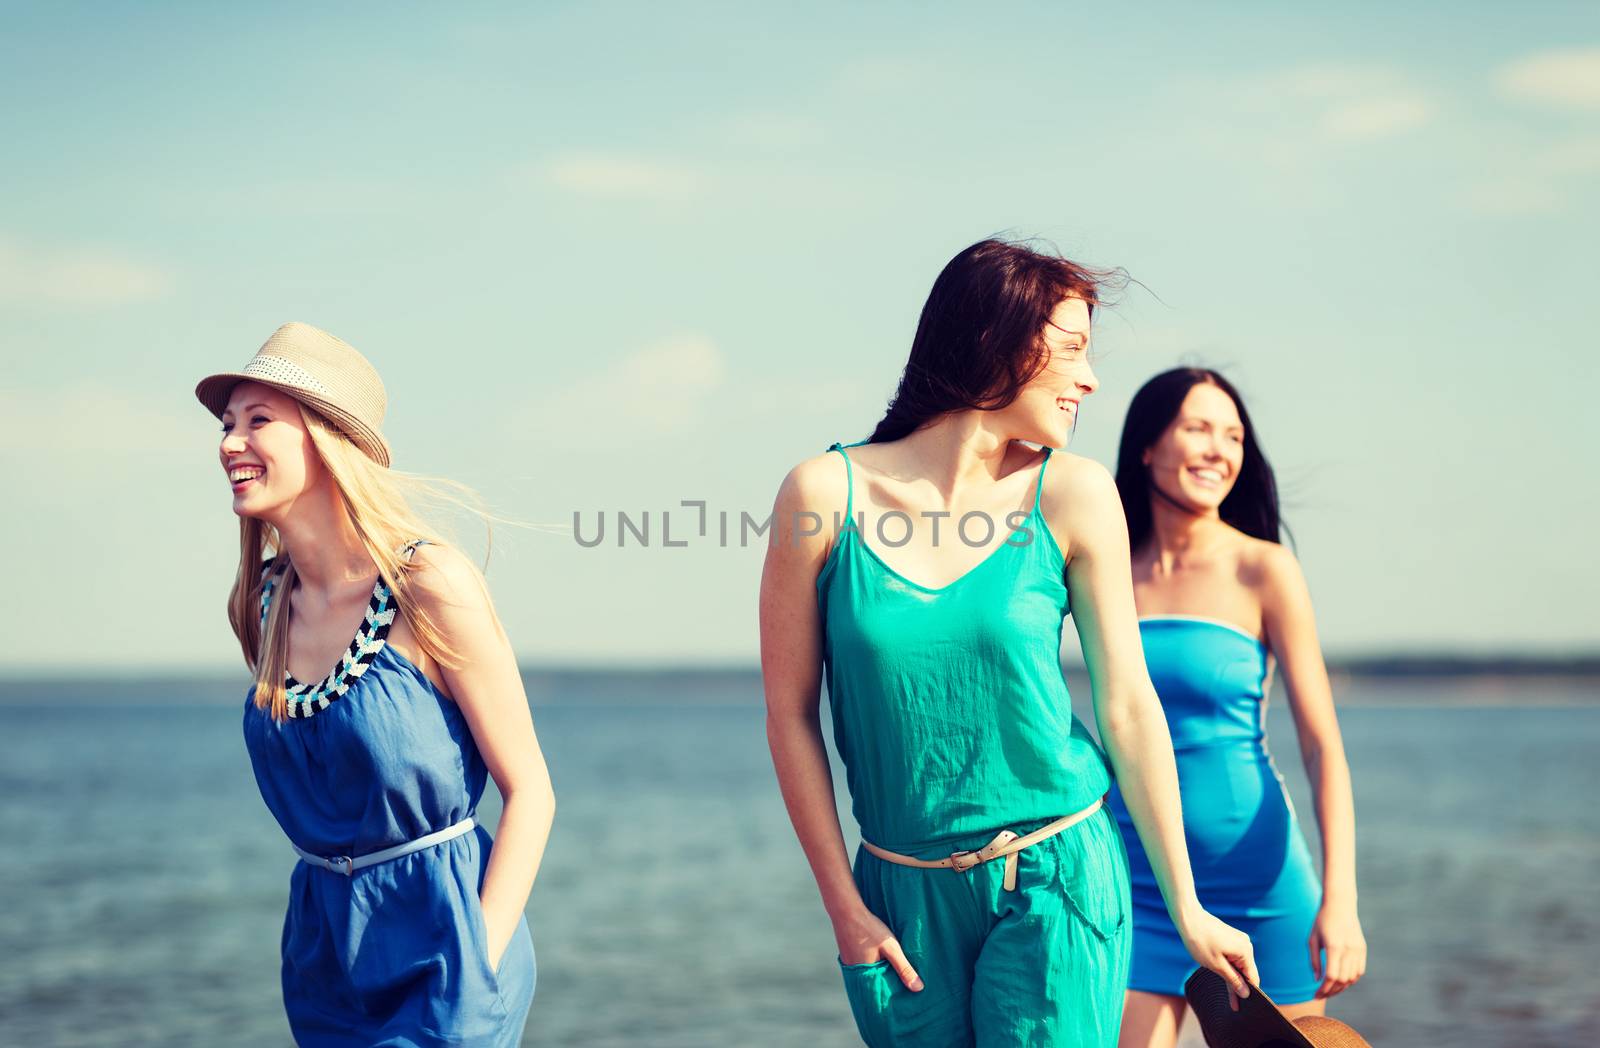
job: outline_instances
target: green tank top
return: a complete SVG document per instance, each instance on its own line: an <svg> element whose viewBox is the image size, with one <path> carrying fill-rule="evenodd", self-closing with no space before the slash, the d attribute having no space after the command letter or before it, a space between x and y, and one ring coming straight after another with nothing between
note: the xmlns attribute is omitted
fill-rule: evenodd
<svg viewBox="0 0 1600 1048"><path fill-rule="evenodd" d="M1043 823L1083 809L1109 790L1113 774L1103 751L1074 714L1058 654L1069 604L1063 556L1040 511L1040 490L1050 450L1040 467L1033 510L983 561L947 586L931 588L903 578L863 541L853 507L853 470L845 450L867 442L831 446L844 458L849 490L843 523L816 583L824 637L824 668L836 745L845 766L853 812L865 840L919 858L940 858L958 838L989 837L1004 828Z"/></svg>

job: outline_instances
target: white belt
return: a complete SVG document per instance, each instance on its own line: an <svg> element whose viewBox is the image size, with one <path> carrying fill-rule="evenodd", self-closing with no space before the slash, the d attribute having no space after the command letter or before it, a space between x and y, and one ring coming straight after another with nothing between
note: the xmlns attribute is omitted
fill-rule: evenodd
<svg viewBox="0 0 1600 1048"><path fill-rule="evenodd" d="M393 847L355 857L346 856L324 857L313 854L290 842L303 861L350 877L355 870L406 855L458 837L468 832L476 825L473 817L469 816L456 824Z"/></svg>

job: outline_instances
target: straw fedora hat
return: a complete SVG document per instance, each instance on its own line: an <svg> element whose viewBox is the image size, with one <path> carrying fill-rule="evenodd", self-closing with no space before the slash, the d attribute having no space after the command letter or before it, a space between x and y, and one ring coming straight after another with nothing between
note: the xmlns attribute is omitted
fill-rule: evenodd
<svg viewBox="0 0 1600 1048"><path fill-rule="evenodd" d="M215 374L201 380L194 391L202 404L220 419L235 385L242 381L255 381L279 390L317 410L378 464L390 466L390 449L380 429L386 409L386 391L374 366L350 345L327 332L308 324L292 321L279 327L240 371Z"/></svg>
<svg viewBox="0 0 1600 1048"><path fill-rule="evenodd" d="M1184 993L1200 1024L1207 1045L1211 1048L1372 1048L1369 1042L1347 1024L1316 1015L1289 1020L1258 987L1252 986L1249 996L1240 1000L1237 1013L1230 1007L1228 985L1222 976L1206 968L1199 968L1185 981Z"/></svg>

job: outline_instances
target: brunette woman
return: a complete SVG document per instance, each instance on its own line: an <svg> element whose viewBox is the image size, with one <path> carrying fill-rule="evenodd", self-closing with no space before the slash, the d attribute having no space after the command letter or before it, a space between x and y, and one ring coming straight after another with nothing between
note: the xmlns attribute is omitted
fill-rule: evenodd
<svg viewBox="0 0 1600 1048"><path fill-rule="evenodd" d="M1103 284L1100 275L1062 258L1013 244L985 240L959 253L938 276L923 311L898 393L870 438L804 461L788 474L777 496L761 592L761 636L770 746L788 810L833 925L843 980L859 1031L868 1045L1113 1045L1121 1015L1129 950L1127 859L1116 825L1101 801L1116 774L1148 846L1171 912L1196 960L1228 977L1241 995L1255 976L1248 939L1204 911L1195 896L1184 848L1173 755L1157 697L1144 668L1130 584L1126 527L1110 474L1094 462L1063 452L1081 401L1099 386L1088 361L1091 317ZM1089 665L1103 749L1074 716L1058 656L1069 600ZM852 867L844 845L819 718L819 690L823 678L862 844ZM843 514L841 530L815 526Z"/></svg>
<svg viewBox="0 0 1600 1048"><path fill-rule="evenodd" d="M1357 916L1352 788L1305 579L1294 555L1282 544L1275 479L1238 393L1217 371L1182 367L1154 377L1138 392L1129 408L1120 446L1117 482L1130 530L1134 591L1144 652L1176 748L1186 841L1201 904L1250 936L1264 991L1290 1018L1322 1014L1327 999L1362 977L1367 949ZM1184 1014L1184 981L1194 965L1163 903L1156 868L1142 847L1133 805L1123 804L1124 791L1113 790L1110 801L1129 849L1132 887L1134 942L1122 1048L1172 1048ZM1323 862L1320 883L1280 776L1265 743L1265 703L1274 666L1281 666L1321 829Z"/></svg>

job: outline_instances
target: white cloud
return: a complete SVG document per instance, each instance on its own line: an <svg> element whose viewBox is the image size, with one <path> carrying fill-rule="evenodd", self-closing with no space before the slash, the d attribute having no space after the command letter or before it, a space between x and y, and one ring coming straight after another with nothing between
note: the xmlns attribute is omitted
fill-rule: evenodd
<svg viewBox="0 0 1600 1048"><path fill-rule="evenodd" d="M1467 209L1480 214L1497 217L1526 217L1552 214L1561 210L1564 199L1558 188L1549 183L1527 178L1511 178L1483 182L1470 186L1460 194L1460 200Z"/></svg>
<svg viewBox="0 0 1600 1048"><path fill-rule="evenodd" d="M1226 89L1229 107L1287 121L1310 129L1323 141L1377 140L1421 127L1432 120L1439 107L1401 71L1389 67L1352 64L1322 63L1273 70L1241 78Z"/></svg>
<svg viewBox="0 0 1600 1048"><path fill-rule="evenodd" d="M696 333L662 339L606 363L603 367L549 392L531 414L541 431L569 430L574 439L612 443L621 438L630 441L643 437L674 436L694 429L726 382L726 369L720 352L709 339ZM527 424L518 421L519 431Z"/></svg>
<svg viewBox="0 0 1600 1048"><path fill-rule="evenodd" d="M1495 75L1495 84L1502 93L1517 99L1560 106L1600 110L1600 46L1547 51L1523 57L1500 68Z"/></svg>
<svg viewBox="0 0 1600 1048"><path fill-rule="evenodd" d="M1559 143L1535 155L1530 161L1531 165L1541 173L1552 176L1577 176L1600 173L1600 138L1583 138Z"/></svg>
<svg viewBox="0 0 1600 1048"><path fill-rule="evenodd" d="M788 152L810 150L822 146L826 139L823 124L815 118L778 112L747 112L731 118L725 125L729 139L736 144L772 152Z"/></svg>
<svg viewBox="0 0 1600 1048"><path fill-rule="evenodd" d="M1345 101L1354 96L1393 86L1399 77L1394 71L1381 67L1334 63L1319 63L1280 69L1248 77L1242 86L1251 95L1272 102L1288 96L1304 100Z"/></svg>
<svg viewBox="0 0 1600 1048"><path fill-rule="evenodd" d="M833 416L853 419L857 425L873 426L881 415L894 388L892 382L886 388L878 388L858 377L832 377L792 374L778 376L747 387L736 404L732 404L720 417L724 425L732 429L754 430L771 424L773 419L794 415L799 404L809 410L820 408Z"/></svg>
<svg viewBox="0 0 1600 1048"><path fill-rule="evenodd" d="M549 181L561 189L581 195L609 199L674 200L691 196L701 187L703 180L699 173L690 167L670 161L640 156L590 151L571 151L556 156L546 165L545 174Z"/></svg>
<svg viewBox="0 0 1600 1048"><path fill-rule="evenodd" d="M640 441L687 439L705 430L722 434L754 431L795 410L796 405L821 405L875 419L893 388L875 389L855 378L828 378L795 371L733 382L724 354L709 337L687 332L658 340L618 357L539 396L528 412L518 412L507 423L509 440L535 439L545 446L637 447Z"/></svg>
<svg viewBox="0 0 1600 1048"><path fill-rule="evenodd" d="M1332 137L1343 139L1369 139L1386 137L1423 126L1433 114L1434 108L1430 102L1418 95L1401 92L1339 104L1324 114L1321 127Z"/></svg>
<svg viewBox="0 0 1600 1048"><path fill-rule="evenodd" d="M0 302L27 305L74 306L116 306L158 299L170 292L174 282L167 271L136 259L116 249L95 246L51 247L24 244L12 239L0 238Z"/></svg>
<svg viewBox="0 0 1600 1048"><path fill-rule="evenodd" d="M79 456L87 453L106 459L175 452L194 453L203 461L214 451L214 442L220 438L215 422L193 398L180 391L168 399L130 393L99 386L82 386L44 390L0 389L0 454L24 453L47 460L64 455Z"/></svg>
<svg viewBox="0 0 1600 1048"><path fill-rule="evenodd" d="M1487 178L1467 188L1460 196L1462 204L1469 210L1492 216L1528 216L1552 214L1562 210L1568 201L1570 182L1600 173L1600 138L1577 138L1516 154L1516 163L1498 177Z"/></svg>

